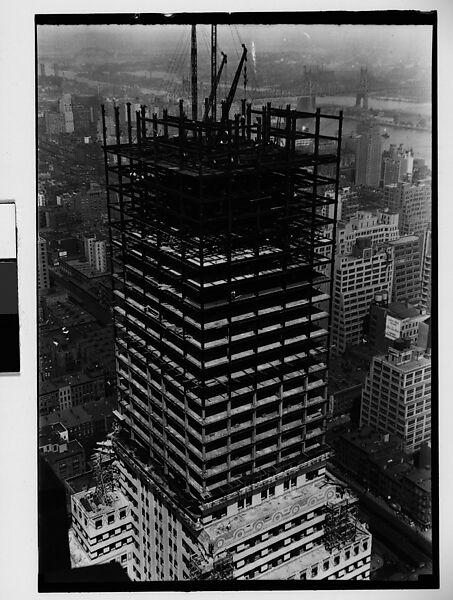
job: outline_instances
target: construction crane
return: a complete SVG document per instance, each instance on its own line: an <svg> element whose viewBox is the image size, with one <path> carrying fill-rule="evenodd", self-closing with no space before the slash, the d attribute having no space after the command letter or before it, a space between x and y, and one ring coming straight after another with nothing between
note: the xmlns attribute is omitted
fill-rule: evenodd
<svg viewBox="0 0 453 600"><path fill-rule="evenodd" d="M211 28L211 92L216 87L215 82L216 82L217 68L217 25L212 23ZM212 104L212 120L216 122L217 104L217 97L214 93Z"/></svg>
<svg viewBox="0 0 453 600"><path fill-rule="evenodd" d="M237 69L230 89L228 95L226 99L222 104L222 110L221 123L225 123L228 119L230 109L233 102L242 69L244 64L247 59L247 49L245 45L246 44L242 44L243 52Z"/></svg>
<svg viewBox="0 0 453 600"><path fill-rule="evenodd" d="M192 103L192 118L195 122L198 117L198 93L197 70L197 38L196 25L192 25L191 28L191 81Z"/></svg>
<svg viewBox="0 0 453 600"><path fill-rule="evenodd" d="M203 120L206 121L209 116L209 112L211 111L213 121L217 120L216 119L216 99L218 84L219 84L222 72L224 66L227 62L227 55L222 52L222 60L220 65L219 70L212 84L211 92L206 104L205 109Z"/></svg>

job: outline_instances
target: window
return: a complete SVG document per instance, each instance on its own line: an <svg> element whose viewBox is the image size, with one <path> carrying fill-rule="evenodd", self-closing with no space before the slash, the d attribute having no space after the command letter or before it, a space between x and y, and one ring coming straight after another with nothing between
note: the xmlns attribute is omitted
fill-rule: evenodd
<svg viewBox="0 0 453 600"><path fill-rule="evenodd" d="M114 515L109 515L107 519L107 522L109 525L113 523L115 519Z"/></svg>
<svg viewBox="0 0 453 600"><path fill-rule="evenodd" d="M122 519L124 519L126 516L126 510L121 510L119 514L119 518Z"/></svg>
<svg viewBox="0 0 453 600"><path fill-rule="evenodd" d="M97 520L95 523L95 528L98 529L102 527L102 520Z"/></svg>
<svg viewBox="0 0 453 600"><path fill-rule="evenodd" d="M318 568L317 566L312 568L311 575L312 577L316 577L318 573Z"/></svg>
<svg viewBox="0 0 453 600"><path fill-rule="evenodd" d="M329 569L329 560L325 560L327 561L324 561L323 566L323 570L325 571Z"/></svg>

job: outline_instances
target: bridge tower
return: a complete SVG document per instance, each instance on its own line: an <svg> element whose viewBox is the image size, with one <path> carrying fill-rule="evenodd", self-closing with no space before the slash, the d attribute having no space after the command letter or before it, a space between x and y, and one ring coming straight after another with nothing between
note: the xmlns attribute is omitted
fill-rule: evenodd
<svg viewBox="0 0 453 600"><path fill-rule="evenodd" d="M355 107L361 107L365 110L369 109L368 108L368 71L367 67L361 67L360 71L360 75L359 88L356 96L356 100Z"/></svg>

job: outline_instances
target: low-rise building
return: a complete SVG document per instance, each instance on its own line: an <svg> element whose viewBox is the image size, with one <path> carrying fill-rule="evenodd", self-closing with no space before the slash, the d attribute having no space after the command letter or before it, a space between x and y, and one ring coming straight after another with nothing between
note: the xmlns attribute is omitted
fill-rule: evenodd
<svg viewBox="0 0 453 600"><path fill-rule="evenodd" d="M39 436L39 451L55 473L63 481L71 477L77 476L84 472L86 468L85 455L84 449L78 441L69 439L69 433L66 427L62 423L58 422L41 428Z"/></svg>
<svg viewBox="0 0 453 600"><path fill-rule="evenodd" d="M71 562L73 567L77 567L114 562L118 562L126 569L131 561L133 546L132 531L133 527L129 503L119 489L110 490L101 494L94 486L87 491L83 491L73 494L71 498L71 504L72 526L70 534L70 540Z"/></svg>
<svg viewBox="0 0 453 600"><path fill-rule="evenodd" d="M418 467L414 466L413 458L403 450L403 439L388 433L380 433L366 426L360 429L345 432L335 437L335 462L354 476L357 480L374 494L382 497L394 506L399 508L418 524L424 527L429 526L431 522L431 472L429 466Z"/></svg>

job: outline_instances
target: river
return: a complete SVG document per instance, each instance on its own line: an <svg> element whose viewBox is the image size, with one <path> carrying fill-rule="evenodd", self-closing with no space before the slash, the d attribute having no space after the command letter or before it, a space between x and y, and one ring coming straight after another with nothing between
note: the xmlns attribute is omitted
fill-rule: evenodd
<svg viewBox="0 0 453 600"><path fill-rule="evenodd" d="M424 159L429 168L432 163L432 134L428 131L414 130L389 126L387 130L388 137L382 137L382 150L388 149L391 144L402 145L406 150L412 148L415 157ZM404 101L377 99L370 96L368 104L370 108L381 110L392 110L400 112L429 118L431 114L431 103L424 103ZM329 106L342 106L346 107L355 105L355 96L319 96L317 100L317 106L321 107L327 114ZM108 88L110 84L78 76L76 71L66 69L60 73L70 79L76 80L94 87ZM269 98L257 100L256 104L260 106L270 100L276 106L284 106L288 103L295 107L297 103L297 96L289 97ZM345 118L343 125L343 135L347 135L356 130L358 121ZM336 122L328 120L324 123L322 133L328 135L335 135ZM162 90L142 88L140 93L158 95L163 94ZM380 132L384 132L385 125L382 125ZM103 89L104 94L108 90Z"/></svg>
<svg viewBox="0 0 453 600"><path fill-rule="evenodd" d="M376 98L372 96L368 96L368 108L376 110L390 110L403 113L418 115L421 117L430 117L432 108L430 102L421 103L402 100ZM321 107L328 105L340 105L346 107L350 107L355 106L356 96L319 96L317 99L317 105Z"/></svg>

